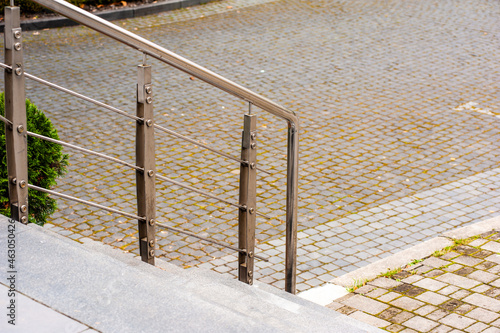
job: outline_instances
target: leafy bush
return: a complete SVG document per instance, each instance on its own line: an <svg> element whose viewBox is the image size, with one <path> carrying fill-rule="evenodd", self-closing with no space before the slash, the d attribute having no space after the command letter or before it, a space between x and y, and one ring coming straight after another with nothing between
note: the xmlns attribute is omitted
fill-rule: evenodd
<svg viewBox="0 0 500 333"><path fill-rule="evenodd" d="M63 175L66 171L68 163L68 155L62 153L62 146L54 143L32 137L28 137L28 179L29 183L40 187L49 189L56 184L56 178ZM28 191L29 213L29 221L36 224L43 225L48 217L56 210L56 200L51 198L45 193L30 189ZM28 131L55 139L59 139L56 130L48 118L32 103L26 99L27 127ZM0 214L10 216L10 206L8 196L8 183L6 150L5 133L5 126L0 124ZM0 93L0 114L5 116L5 110L4 93Z"/></svg>

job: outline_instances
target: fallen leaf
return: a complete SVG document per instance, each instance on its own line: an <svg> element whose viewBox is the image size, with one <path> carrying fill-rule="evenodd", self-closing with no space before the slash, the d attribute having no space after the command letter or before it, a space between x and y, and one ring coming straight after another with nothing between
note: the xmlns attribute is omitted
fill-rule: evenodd
<svg viewBox="0 0 500 333"><path fill-rule="evenodd" d="M96 7L98 8L102 8L105 6L102 4L100 4Z"/></svg>
<svg viewBox="0 0 500 333"><path fill-rule="evenodd" d="M227 9L232 9L234 7L232 6L227 6Z"/></svg>
<svg viewBox="0 0 500 333"><path fill-rule="evenodd" d="M84 9L85 5L83 3L82 5L81 3L80 8Z"/></svg>
<svg viewBox="0 0 500 333"><path fill-rule="evenodd" d="M195 80L195 77L191 76L190 79L191 80Z"/></svg>
<svg viewBox="0 0 500 333"><path fill-rule="evenodd" d="M125 1L121 1L121 3L123 6L127 6L127 2Z"/></svg>

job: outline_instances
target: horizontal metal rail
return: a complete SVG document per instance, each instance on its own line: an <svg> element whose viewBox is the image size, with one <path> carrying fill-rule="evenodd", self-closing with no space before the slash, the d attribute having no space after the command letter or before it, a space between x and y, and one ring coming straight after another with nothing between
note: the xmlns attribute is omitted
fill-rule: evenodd
<svg viewBox="0 0 500 333"><path fill-rule="evenodd" d="M24 75L28 78L35 81L55 89L69 94L107 109L114 112L125 116L135 120L142 120L142 119L134 115L128 113L117 108L110 106L106 104L73 91L50 82L42 79L30 74L25 72ZM7 69L11 69L11 67L3 63L0 63L0 67L6 68Z"/></svg>
<svg viewBox="0 0 500 333"><path fill-rule="evenodd" d="M40 78L25 72L24 76L32 80L60 91L71 95L99 106L107 109L114 112L125 116L137 121L143 121L141 118L109 105L63 87ZM247 163L247 162L223 152L204 144L198 142L190 138L161 126L154 123L154 127L157 129L173 136L189 142L193 144L211 151L227 158L235 161L241 163ZM7 69L12 69L12 67L0 62L0 67ZM267 174L272 174L267 171L260 168L256 169ZM3 122L8 121L7 119L3 118Z"/></svg>
<svg viewBox="0 0 500 333"><path fill-rule="evenodd" d="M11 121L4 117L0 115L0 120L7 124L12 126L13 124Z"/></svg>
<svg viewBox="0 0 500 333"><path fill-rule="evenodd" d="M156 175L157 178L171 183L180 187L184 188L202 195L207 197L215 199L240 209L247 209L247 207L245 206L240 205L219 197L208 193L204 191L200 190L188 185L183 184L170 178L160 175ZM260 216L264 217L269 220L273 218L271 217L266 215L258 212L255 213Z"/></svg>
<svg viewBox="0 0 500 333"><path fill-rule="evenodd" d="M111 212L135 219L143 221L145 220L145 218L132 214L124 212L108 207L101 205L88 201L71 196L63 194L50 190L43 188L30 184L28 184L28 187L32 189L47 193L53 195L66 199L74 201L105 210Z"/></svg>
<svg viewBox="0 0 500 333"><path fill-rule="evenodd" d="M182 135L166 128L156 124L153 126L157 129L173 136L189 142L193 144L206 149L223 156L227 158L243 164L247 164L248 162L232 156L216 149L204 144L197 142L197 141L190 138ZM260 168L256 169L269 175L272 174L267 171Z"/></svg>
<svg viewBox="0 0 500 333"><path fill-rule="evenodd" d="M71 144L44 136L28 131L27 134L30 136L41 139L46 141L51 142L80 151L86 153L90 154L109 160L123 165L134 169L139 171L144 172L144 169L135 165L113 157L100 153L90 150Z"/></svg>
<svg viewBox="0 0 500 333"><path fill-rule="evenodd" d="M241 209L245 209L247 208L243 206L232 202L214 195L205 192L188 185L183 184L170 178L160 175L156 175L157 178L168 182L183 188L197 193L207 197L212 198L225 203Z"/></svg>
<svg viewBox="0 0 500 333"><path fill-rule="evenodd" d="M188 231L181 229L165 225L165 224L160 223L156 222L156 225L170 230L176 232L190 236L201 240L204 241L224 247L235 251L247 254L247 251L243 249L239 249L236 247L219 242L200 236ZM254 254L254 257L269 263L269 260L261 256L257 255Z"/></svg>

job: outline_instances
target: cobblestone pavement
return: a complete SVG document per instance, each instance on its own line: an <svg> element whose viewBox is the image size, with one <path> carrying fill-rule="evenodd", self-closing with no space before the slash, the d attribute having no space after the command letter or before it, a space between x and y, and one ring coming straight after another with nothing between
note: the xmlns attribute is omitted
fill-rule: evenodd
<svg viewBox="0 0 500 333"><path fill-rule="evenodd" d="M445 230L499 215L500 177L499 121L499 4L493 1L463 0L328 1L324 0L240 1L220 1L195 8L116 22L120 25L265 96L297 112L301 120L299 210L298 291L305 290L412 245ZM24 45L27 72L134 113L136 65L143 56L81 26L27 33ZM238 157L243 116L248 107L238 100L153 60L156 122ZM274 217L269 221L258 218L257 247L263 255L273 256L270 263L258 263L257 278L282 288L285 183L286 123L257 110L259 134L258 163L272 175L260 174L258 211ZM27 82L27 95L52 118L62 139L130 161L134 160L134 123L33 82ZM237 202L238 165L184 142L158 133L157 172ZM167 184L158 184L158 215L170 225L190 230L230 244L236 243L236 209ZM68 175L56 186L59 191L131 212L135 210L134 172L73 151L69 151L71 165ZM56 231L74 239L89 237L128 251L137 252L136 221L104 213L82 205L61 200L51 223ZM235 256L226 250L166 231L158 231L159 255L185 268L199 265L235 275Z"/></svg>
<svg viewBox="0 0 500 333"><path fill-rule="evenodd" d="M416 260L401 271L388 271L385 277L379 277L347 295L340 298L328 305L332 309L377 327L383 328L390 332L470 332L500 332L500 242L500 232L496 230L464 240L455 241L455 245L448 247L421 261Z"/></svg>

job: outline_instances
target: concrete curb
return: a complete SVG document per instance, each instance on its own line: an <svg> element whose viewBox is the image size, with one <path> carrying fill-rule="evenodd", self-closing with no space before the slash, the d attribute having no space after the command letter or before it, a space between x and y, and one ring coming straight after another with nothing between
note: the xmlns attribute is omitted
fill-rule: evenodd
<svg viewBox="0 0 500 333"><path fill-rule="evenodd" d="M214 1L215 0L166 0L161 2L134 7L119 9L109 10L96 13L95 15L109 21L131 18L138 17L168 11L199 5ZM21 22L21 27L23 31L39 30L46 29L79 25L79 23L61 16L43 19L26 21ZM0 26L0 31L2 34L4 30L4 26L3 22Z"/></svg>
<svg viewBox="0 0 500 333"><path fill-rule="evenodd" d="M500 229L500 216L492 218L450 231L443 233L442 235L385 258L330 281L329 283L346 287L352 286L355 280L362 280L366 279L371 280L388 269L394 269L407 264L415 259L421 259L430 255L436 251L453 244L452 239L458 239L471 237L477 235L496 229Z"/></svg>

